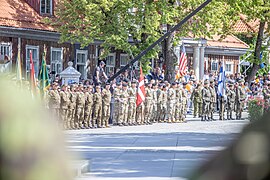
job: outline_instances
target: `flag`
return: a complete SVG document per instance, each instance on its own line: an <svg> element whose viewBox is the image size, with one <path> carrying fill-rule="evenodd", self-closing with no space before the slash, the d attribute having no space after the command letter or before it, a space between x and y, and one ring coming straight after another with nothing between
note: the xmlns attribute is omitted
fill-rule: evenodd
<svg viewBox="0 0 270 180"><path fill-rule="evenodd" d="M179 78L186 75L187 73L187 58L185 48L183 44L181 47L180 55L179 64L179 65L176 77L176 79L180 79Z"/></svg>
<svg viewBox="0 0 270 180"><path fill-rule="evenodd" d="M142 69L142 67L140 67L140 71L139 84L137 91L137 93L136 106L139 106L145 99L145 94L146 96L144 82L144 77Z"/></svg>
<svg viewBox="0 0 270 180"><path fill-rule="evenodd" d="M50 85L48 70L46 64L46 51L44 51L42 58L42 64L39 74L39 83L40 83L39 87L41 96L44 97L45 92L49 89Z"/></svg>
<svg viewBox="0 0 270 180"><path fill-rule="evenodd" d="M22 82L22 75L21 60L20 56L21 50L20 45L18 45L18 52L17 56L16 69L16 77L17 81Z"/></svg>
<svg viewBox="0 0 270 180"><path fill-rule="evenodd" d="M225 81L226 81L225 70L224 62L223 60L222 67L221 65L220 70L218 82L218 95L221 96L225 96L225 88L226 90Z"/></svg>
<svg viewBox="0 0 270 180"><path fill-rule="evenodd" d="M35 95L36 93L36 87L37 87L36 83L35 72L34 63L32 57L32 52L30 49L30 90L32 91L32 95Z"/></svg>

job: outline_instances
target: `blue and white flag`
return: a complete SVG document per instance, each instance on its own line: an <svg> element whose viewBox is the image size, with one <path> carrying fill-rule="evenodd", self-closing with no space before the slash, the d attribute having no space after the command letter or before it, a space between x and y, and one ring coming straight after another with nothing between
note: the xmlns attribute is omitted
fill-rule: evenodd
<svg viewBox="0 0 270 180"><path fill-rule="evenodd" d="M225 80L226 82L225 69L224 62L223 60L222 67L221 65L220 70L218 82L218 96L225 96L225 91L226 87Z"/></svg>

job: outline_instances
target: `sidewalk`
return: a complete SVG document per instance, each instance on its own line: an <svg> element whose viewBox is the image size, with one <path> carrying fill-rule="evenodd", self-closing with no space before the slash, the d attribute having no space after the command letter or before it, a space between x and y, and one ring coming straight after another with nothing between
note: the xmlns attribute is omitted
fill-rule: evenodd
<svg viewBox="0 0 270 180"><path fill-rule="evenodd" d="M186 178L190 172L215 154L219 151L226 147L227 144L231 142L248 122L247 120L240 120L202 122L198 119L187 117L188 123L168 124L165 123L141 126L121 127L113 127L106 129L91 129L68 131L66 133L68 150L73 153L80 153L82 159L90 159L91 163L91 172L84 174L76 179L132 179L174 179L178 177Z"/></svg>

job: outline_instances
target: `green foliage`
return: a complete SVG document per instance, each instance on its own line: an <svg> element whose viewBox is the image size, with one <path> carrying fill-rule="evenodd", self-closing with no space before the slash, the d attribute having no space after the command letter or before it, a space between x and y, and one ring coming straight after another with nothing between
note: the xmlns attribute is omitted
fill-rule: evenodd
<svg viewBox="0 0 270 180"><path fill-rule="evenodd" d="M96 40L100 40L104 49L104 58L113 46L116 50L122 50L128 53L132 52L133 55L136 55L158 39L163 33L161 29L162 24L176 25L181 20L190 12L200 5L205 0L183 0L179 6L176 1L158 0L71 0L61 0L56 8L56 17L51 23L55 25L61 34L61 42L69 41L73 43L78 42L84 47ZM174 40L174 44L178 44L179 37L186 37L191 35L194 37L209 37L214 34L222 32L228 33L233 21L237 19L233 15L235 12L221 0L215 0L195 16L176 33L177 37ZM159 47L156 47L147 54L141 60L146 73L149 69L149 59L158 57ZM132 39L133 43L127 42Z"/></svg>
<svg viewBox="0 0 270 180"><path fill-rule="evenodd" d="M265 100L264 102L264 99L260 98L251 98L250 100L249 98L248 105L248 109L249 117L250 121L254 121L260 119L263 115L264 108L269 108L264 106L266 106Z"/></svg>

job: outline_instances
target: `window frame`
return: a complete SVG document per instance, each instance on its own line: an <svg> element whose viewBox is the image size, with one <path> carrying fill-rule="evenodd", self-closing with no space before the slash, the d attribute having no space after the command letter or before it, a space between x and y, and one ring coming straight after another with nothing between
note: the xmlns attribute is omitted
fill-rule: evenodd
<svg viewBox="0 0 270 180"><path fill-rule="evenodd" d="M9 46L9 54L10 52L9 56L9 60L12 60L12 43L10 42L0 42L0 52L1 52L1 48L2 46L5 47ZM4 60L5 54L3 55L3 59L0 59L0 60ZM1 54L0 55L1 57Z"/></svg>
<svg viewBox="0 0 270 180"><path fill-rule="evenodd" d="M61 57L60 61L54 61L55 66L56 64L60 64L61 66L61 72L58 73L56 69L55 72L57 74L58 74L62 72L63 70L63 48L59 48L51 47L51 51L50 64L50 71L52 71L53 56L53 51L61 52Z"/></svg>
<svg viewBox="0 0 270 180"><path fill-rule="evenodd" d="M46 12L47 3L46 0L40 0L40 14L43 15L44 13L44 15L48 14L52 15L52 12L53 0L49 0L50 2L50 8L49 12ZM42 3L42 1L45 1L45 12L42 12L42 7L41 9Z"/></svg>
<svg viewBox="0 0 270 180"><path fill-rule="evenodd" d="M76 49L76 57L75 61L76 65L76 70L78 70L78 65L80 66L84 66L84 72L85 73L81 74L81 78L84 79L86 79L87 75L86 68L88 56L88 50L86 50ZM85 63L78 62L77 57L78 59L78 54L85 54Z"/></svg>
<svg viewBox="0 0 270 180"><path fill-rule="evenodd" d="M116 54L114 53L109 53L107 57L105 58L106 62L105 73L108 74L109 74L112 69L113 73L115 69L116 59ZM107 60L107 58L110 56L114 57L113 58L113 65L107 63L108 58Z"/></svg>
<svg viewBox="0 0 270 180"><path fill-rule="evenodd" d="M218 71L218 61L216 60L211 60L211 66L210 65L211 71ZM213 67L213 63L217 64L216 65L216 69L214 70L212 67Z"/></svg>
<svg viewBox="0 0 270 180"><path fill-rule="evenodd" d="M25 48L26 52L26 55L25 53L26 59L25 57L26 61L26 68L25 66L26 72L25 70L26 74L26 79L28 78L27 74L30 73L30 67L28 71L27 66L28 68L27 64L29 63L29 68L30 66L30 56L28 59L27 55L28 49L33 49L37 50L37 59L32 58L34 59L33 60L34 66L36 61L37 63L37 71L35 68L35 77L38 78L40 64L39 66L39 46L30 45L26 45L26 50Z"/></svg>
<svg viewBox="0 0 270 180"><path fill-rule="evenodd" d="M125 66L129 63L130 59L128 54L121 53L120 56L120 68L124 67ZM127 57L129 59L126 64L122 64L122 57L126 57L125 58Z"/></svg>
<svg viewBox="0 0 270 180"><path fill-rule="evenodd" d="M234 63L232 62L225 62L225 70L226 74L233 74L234 72ZM231 69L229 72L226 67L228 66L226 65L231 65Z"/></svg>

